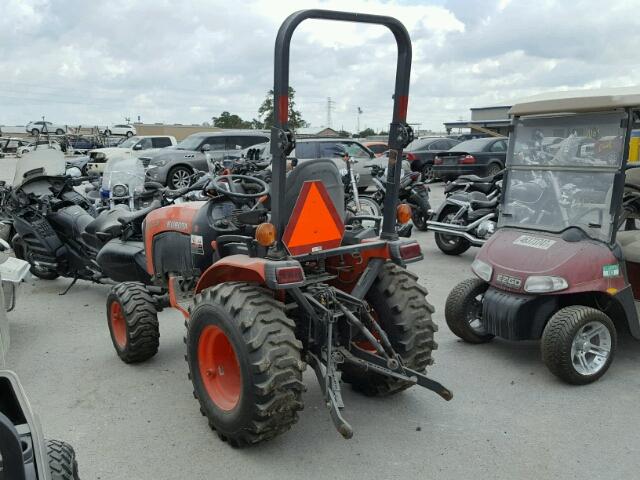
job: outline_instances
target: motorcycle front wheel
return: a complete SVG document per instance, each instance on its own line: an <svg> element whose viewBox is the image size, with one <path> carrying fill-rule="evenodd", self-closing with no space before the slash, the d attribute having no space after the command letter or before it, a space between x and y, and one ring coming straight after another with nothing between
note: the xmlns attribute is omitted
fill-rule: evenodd
<svg viewBox="0 0 640 480"><path fill-rule="evenodd" d="M382 210L380 206L376 201L369 197L365 196L359 196L359 204L357 207L354 199L350 199L347 203L346 207L348 211L356 215L374 216L378 217L382 215Z"/></svg>

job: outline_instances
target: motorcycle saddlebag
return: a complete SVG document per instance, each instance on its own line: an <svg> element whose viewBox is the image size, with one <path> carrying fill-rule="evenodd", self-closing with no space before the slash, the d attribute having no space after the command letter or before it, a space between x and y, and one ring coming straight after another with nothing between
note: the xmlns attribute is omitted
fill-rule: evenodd
<svg viewBox="0 0 640 480"><path fill-rule="evenodd" d="M131 281L138 281L146 284L150 283L150 276L146 269L146 258L144 252L144 246L142 242L123 241L119 239L113 239L106 244L99 252L96 259L104 274L113 280L118 282Z"/></svg>

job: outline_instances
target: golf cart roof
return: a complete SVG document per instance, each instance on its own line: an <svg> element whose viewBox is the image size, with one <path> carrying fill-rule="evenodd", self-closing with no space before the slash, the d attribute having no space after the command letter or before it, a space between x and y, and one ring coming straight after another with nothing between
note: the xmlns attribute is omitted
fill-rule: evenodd
<svg viewBox="0 0 640 480"><path fill-rule="evenodd" d="M640 86L634 87L598 89L592 89L552 92L529 97L513 105L509 111L510 115L518 116L557 113L579 113L600 111L628 107L640 106Z"/></svg>

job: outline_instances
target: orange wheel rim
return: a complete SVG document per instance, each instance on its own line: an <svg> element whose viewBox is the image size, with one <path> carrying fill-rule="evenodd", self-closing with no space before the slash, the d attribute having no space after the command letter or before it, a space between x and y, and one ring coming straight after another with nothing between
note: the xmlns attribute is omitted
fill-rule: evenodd
<svg viewBox="0 0 640 480"><path fill-rule="evenodd" d="M114 338L117 344L120 348L124 348L127 343L126 320L120 303L116 301L112 301L110 308L110 323Z"/></svg>
<svg viewBox="0 0 640 480"><path fill-rule="evenodd" d="M240 367L236 353L226 334L218 326L208 325L203 329L198 342L198 360L200 375L204 386L210 398L216 406L225 411L229 411L235 408L239 402L241 394L241 376Z"/></svg>

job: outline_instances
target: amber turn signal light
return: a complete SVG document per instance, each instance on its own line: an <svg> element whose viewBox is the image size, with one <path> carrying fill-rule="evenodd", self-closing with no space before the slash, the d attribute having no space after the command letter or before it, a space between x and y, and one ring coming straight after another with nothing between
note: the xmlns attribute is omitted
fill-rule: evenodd
<svg viewBox="0 0 640 480"><path fill-rule="evenodd" d="M412 214L411 207L407 204L402 203L398 205L396 212L396 216L397 220L400 224L404 224L408 223L411 218L411 212Z"/></svg>
<svg viewBox="0 0 640 480"><path fill-rule="evenodd" d="M258 243L263 246L266 247L273 245L276 239L276 230L274 225L270 223L261 223L256 229L255 234L255 238Z"/></svg>

